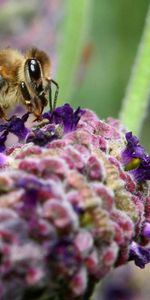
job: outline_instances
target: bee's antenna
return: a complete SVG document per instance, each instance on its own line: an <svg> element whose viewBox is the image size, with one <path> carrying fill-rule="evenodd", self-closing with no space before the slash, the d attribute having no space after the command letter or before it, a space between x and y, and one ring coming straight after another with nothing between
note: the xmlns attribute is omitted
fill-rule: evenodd
<svg viewBox="0 0 150 300"><path fill-rule="evenodd" d="M59 90L59 86L57 82L55 80L51 79L50 81L49 94L49 98L50 110L52 113L54 109L55 109L57 101ZM53 83L55 85L56 89L55 91L53 103L52 102L52 94L51 83Z"/></svg>
<svg viewBox="0 0 150 300"><path fill-rule="evenodd" d="M49 100L50 112L54 111L53 110L52 99L52 91L51 86L51 82L50 80L49 89Z"/></svg>

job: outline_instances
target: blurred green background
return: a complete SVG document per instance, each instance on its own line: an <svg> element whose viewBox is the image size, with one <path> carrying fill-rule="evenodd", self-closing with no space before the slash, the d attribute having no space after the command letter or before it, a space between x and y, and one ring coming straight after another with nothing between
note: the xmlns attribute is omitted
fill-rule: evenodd
<svg viewBox="0 0 150 300"><path fill-rule="evenodd" d="M110 1L102 0L94 0L93 10L92 14L91 35L88 36L93 45L91 61L86 74L85 79L80 90L76 91L75 95L81 104L84 98L86 101L86 105L91 108L96 110L102 117L107 117L108 115L117 116L121 103L121 101L124 95L126 86L128 82L132 65L133 64L137 49L141 36L148 7L149 1L147 0L142 1L138 0L134 1L126 0L114 0Z"/></svg>
<svg viewBox="0 0 150 300"><path fill-rule="evenodd" d="M149 0L114 0L110 1L106 0L91 0L91 4L90 11L88 15L88 23L86 37L82 48L80 60L77 65L74 83L73 93L69 95L68 99L59 99L63 102L71 102L75 107L78 105L92 109L102 118L110 116L114 117L118 117L119 112L128 82L144 26L146 16L150 2ZM46 51L50 55L52 63L52 76L57 80L59 69L59 58L62 51L63 33L63 26L64 22L67 18L67 7L71 0L28 0L24 1L14 0L0 0L0 35L1 47L9 46L24 49L30 46L34 45ZM149 133L150 119L147 112L147 116L142 130L141 139L147 150L150 150ZM68 78L73 75L68 72ZM70 43L74 43L71 38ZM74 47L79 47L75 43ZM63 85L59 87L63 90Z"/></svg>
<svg viewBox="0 0 150 300"><path fill-rule="evenodd" d="M109 116L117 117L121 106L122 100L125 94L125 90L130 76L131 70L137 51L138 44L139 44L144 26L145 19L150 1L146 0L142 1L138 0L134 1L126 0L115 0L111 1L99 0L95 0L93 5L91 33L89 36L91 43L93 44L91 57L88 68L87 68L84 80L74 94L74 99L78 99L77 103L88 107L95 110L102 118ZM147 149L150 150L149 131L150 121L148 114L142 131L141 138Z"/></svg>
<svg viewBox="0 0 150 300"><path fill-rule="evenodd" d="M66 99L59 99L63 102L71 102L75 107L79 106L93 109L102 119L109 116L118 117L126 89L141 37L150 0L91 0L91 8L90 10L86 36L82 49L80 59L77 65L75 74L68 73L68 79L74 75L74 84L73 93ZM59 57L62 51L63 31L63 25L67 17L67 6L70 0L28 0L24 1L16 0L0 0L0 38L1 48L8 46L18 48L22 50L33 45L45 50L51 58L52 66L52 76L57 82L59 70ZM150 299L149 294L149 268L146 274L145 270L139 272L141 277L137 281L137 268L134 269L133 279L137 282L143 296L135 298L137 300L146 300ZM141 136L141 140L149 153L150 151L150 140L149 138L150 114L148 110ZM70 42L75 47L79 46L74 44L71 38ZM148 291L147 296L145 296L145 286ZM147 284L144 283L147 278ZM59 89L63 89L62 85ZM143 275L144 280L141 279Z"/></svg>

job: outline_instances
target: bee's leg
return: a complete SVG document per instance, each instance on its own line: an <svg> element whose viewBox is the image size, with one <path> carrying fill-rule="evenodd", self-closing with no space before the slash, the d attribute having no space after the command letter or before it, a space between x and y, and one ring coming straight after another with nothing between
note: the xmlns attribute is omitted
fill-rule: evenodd
<svg viewBox="0 0 150 300"><path fill-rule="evenodd" d="M41 101L41 114L43 111L45 106L47 106L48 102L48 101L45 96L44 92L42 91L38 96Z"/></svg>
<svg viewBox="0 0 150 300"><path fill-rule="evenodd" d="M8 88L8 84L6 80L5 79L2 74L3 74L3 69L0 65L0 90L4 91ZM5 110L5 107L0 106L0 119L2 119L6 121L7 121L9 120L6 115L5 112L8 107L7 106Z"/></svg>
<svg viewBox="0 0 150 300"><path fill-rule="evenodd" d="M55 110L58 94L59 90L59 86L57 82L52 79L50 79L49 88L49 99L50 111L53 112L54 108ZM52 102L52 92L51 83L52 83L56 86L56 90L54 95L54 99Z"/></svg>
<svg viewBox="0 0 150 300"><path fill-rule="evenodd" d="M52 94L51 81L49 81L49 105L50 111L51 113L53 109L52 100Z"/></svg>
<svg viewBox="0 0 150 300"><path fill-rule="evenodd" d="M27 106L29 111L30 113L32 109L31 98L29 92L25 83L26 82L21 81L19 87L20 85L20 90L26 106Z"/></svg>
<svg viewBox="0 0 150 300"><path fill-rule="evenodd" d="M58 94L59 90L59 86L57 82L55 80L51 79L47 79L48 83L47 87L45 91L46 93L46 90L49 90L49 103L50 111L53 112L54 108L55 110ZM56 90L54 96L54 100L52 100L52 90L51 83L52 83L56 86Z"/></svg>
<svg viewBox="0 0 150 300"><path fill-rule="evenodd" d="M43 120L42 112L40 113L39 113L35 111L31 112L34 114L35 118L33 121L33 122L37 122L35 121L39 122Z"/></svg>
<svg viewBox="0 0 150 300"><path fill-rule="evenodd" d="M6 115L5 112L1 106L0 107L0 119L3 119L5 121L9 121L9 119Z"/></svg>

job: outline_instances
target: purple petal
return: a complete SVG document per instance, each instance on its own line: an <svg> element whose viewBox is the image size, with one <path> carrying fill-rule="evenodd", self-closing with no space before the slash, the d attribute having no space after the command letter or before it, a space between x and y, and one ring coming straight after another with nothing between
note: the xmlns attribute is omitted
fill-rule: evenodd
<svg viewBox="0 0 150 300"><path fill-rule="evenodd" d="M73 111L73 108L67 103L62 106L55 109L54 112L50 113L51 112L45 113L44 112L43 117L48 119L51 123L58 124L62 124L64 128L64 132L66 133L76 129L76 127L80 119L84 112L84 110L79 108L78 106L77 110Z"/></svg>
<svg viewBox="0 0 150 300"><path fill-rule="evenodd" d="M26 143L33 142L35 145L44 146L49 143L55 139L59 138L58 137L57 129L55 125L51 124L48 124L44 129L42 128L37 128L33 131L28 134L26 141ZM45 129L46 127L46 131Z"/></svg>
<svg viewBox="0 0 150 300"><path fill-rule="evenodd" d="M150 238L150 223L146 222L145 224L142 232L143 236L147 237L145 238Z"/></svg>
<svg viewBox="0 0 150 300"><path fill-rule="evenodd" d="M132 135L132 132L127 132L126 135L127 144L125 149L122 153L122 160L124 165L127 166L131 161L131 166L133 161L133 168L130 169L130 173L134 175L134 176L137 181L141 181L150 180L150 157L146 152L144 148L139 144L139 141L137 137ZM139 159L139 160L138 164L134 166L135 159Z"/></svg>
<svg viewBox="0 0 150 300"><path fill-rule="evenodd" d="M40 180L37 179L33 176L27 176L23 178L18 178L18 180L16 182L16 187L19 188L23 188L25 189L25 193L23 199L23 205L24 209L34 209L36 205L38 197L38 191L41 187L41 185Z"/></svg>
<svg viewBox="0 0 150 300"><path fill-rule="evenodd" d="M30 113L26 113L26 114L21 117L23 118L19 118L15 116L10 119L9 121L4 124L1 124L0 127L0 132L4 131L0 137L0 152L3 152L5 149L5 143L7 139L8 134L11 133L12 133L18 137L20 142L21 141L24 140L26 136L29 131L30 130L25 127L25 122L27 121L29 114Z"/></svg>
<svg viewBox="0 0 150 300"><path fill-rule="evenodd" d="M5 148L5 143L7 139L7 137L9 133L7 130L5 130L0 137L0 152L4 152L6 147Z"/></svg>
<svg viewBox="0 0 150 300"><path fill-rule="evenodd" d="M127 134L126 132L126 138L127 142L128 142L125 150L123 151L122 156L123 161L126 165L132 158L136 158L145 159L146 154L144 149L139 143L139 141L137 137L132 135L132 132L128 132Z"/></svg>
<svg viewBox="0 0 150 300"><path fill-rule="evenodd" d="M19 139L20 140L24 140L24 139L29 131L25 126L24 124L27 120L29 115L29 113L26 113L21 119L17 117L12 118L8 123L8 128L9 132L10 132L16 135Z"/></svg>
<svg viewBox="0 0 150 300"><path fill-rule="evenodd" d="M138 267L143 268L146 266L144 265L150 262L150 248L145 248L139 245L135 242L134 241L131 243L130 252L129 260L134 260L135 263Z"/></svg>
<svg viewBox="0 0 150 300"><path fill-rule="evenodd" d="M4 167L7 163L7 156L5 154L1 153L0 154L0 168Z"/></svg>

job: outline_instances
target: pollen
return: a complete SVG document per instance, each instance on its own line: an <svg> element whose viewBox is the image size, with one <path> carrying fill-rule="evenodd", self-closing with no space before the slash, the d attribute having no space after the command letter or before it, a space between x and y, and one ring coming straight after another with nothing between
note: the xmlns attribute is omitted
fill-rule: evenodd
<svg viewBox="0 0 150 300"><path fill-rule="evenodd" d="M141 163L141 159L139 158L135 158L131 159L131 161L126 165L125 166L125 171L129 171L135 169L139 167Z"/></svg>

